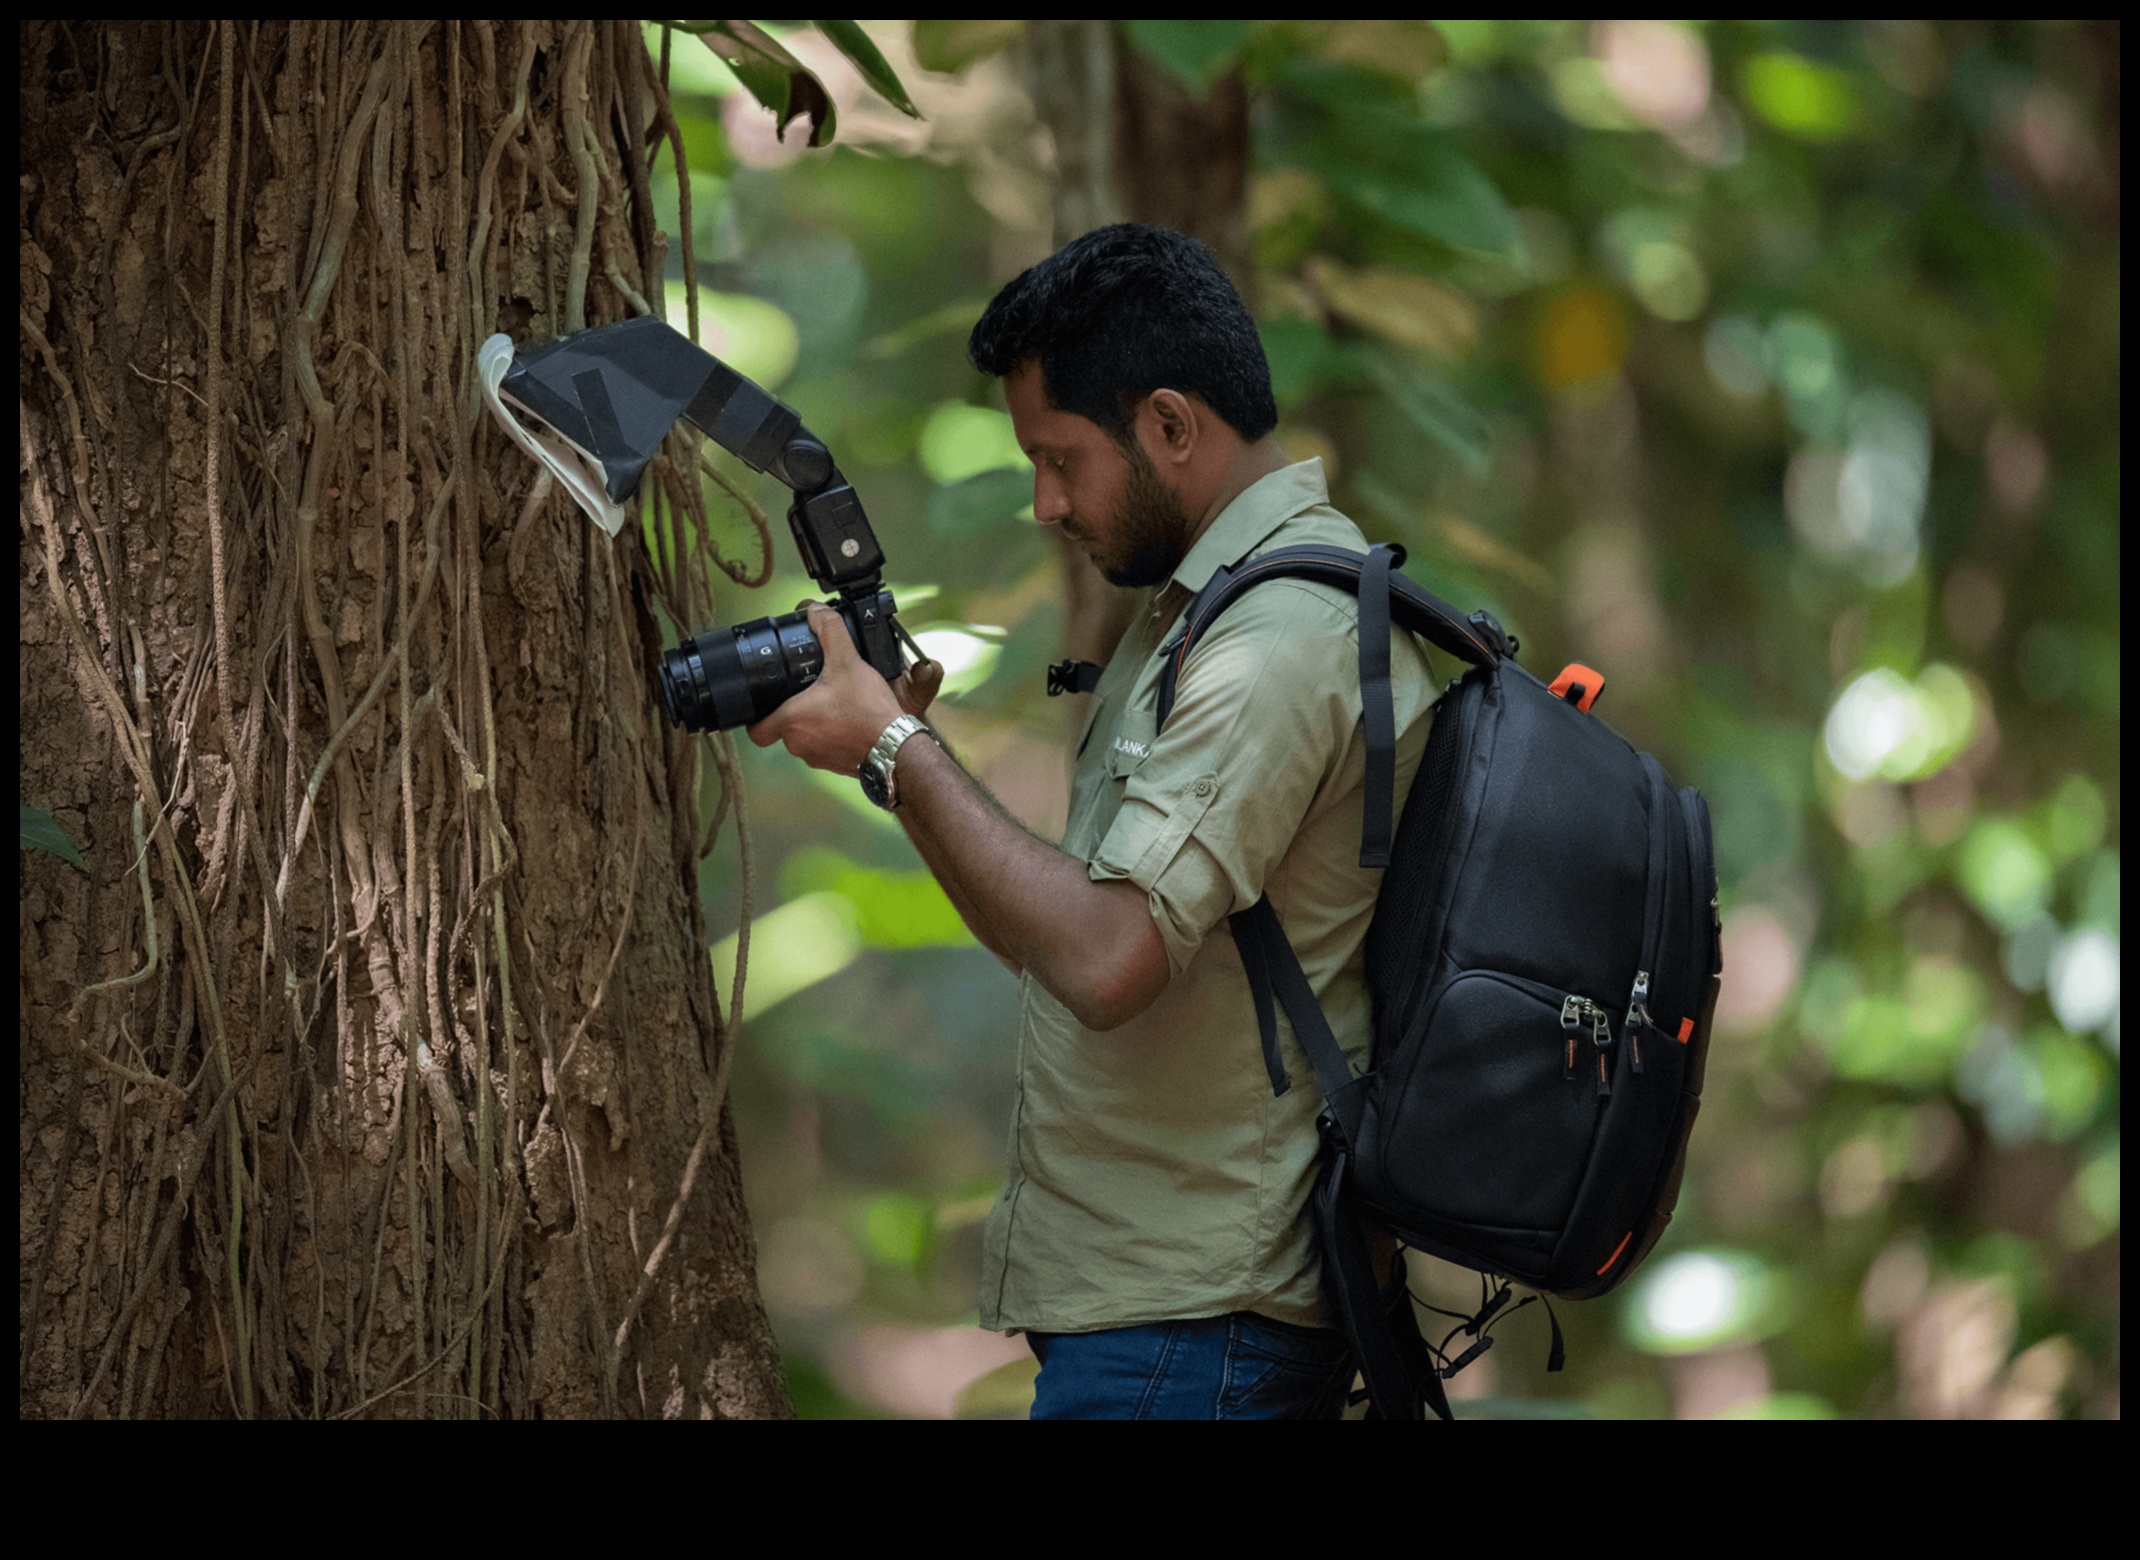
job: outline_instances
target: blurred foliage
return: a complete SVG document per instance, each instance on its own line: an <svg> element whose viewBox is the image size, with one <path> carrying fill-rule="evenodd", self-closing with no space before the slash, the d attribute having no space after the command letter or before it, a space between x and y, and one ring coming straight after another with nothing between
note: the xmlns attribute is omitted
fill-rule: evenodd
<svg viewBox="0 0 2140 1560"><path fill-rule="evenodd" d="M1337 498L1372 536L1407 543L1414 577L1518 630L1534 671L1579 658L1606 673L1601 714L1712 801L1726 926L1726 998L1679 1216L1642 1278L1609 1300L1561 1308L1569 1369L1549 1377L1538 1307L1457 1383L1478 1415L2116 1416L2120 1389L2119 33L2114 23L1126 22L1117 39L1199 91L1235 71L1250 90L1254 152L1242 287L1261 319L1289 449L1325 459ZM965 362L964 333L994 288L1049 251L1049 149L1015 69L1019 22L863 23L918 121L890 106L849 38L765 24L841 108L839 144L806 153L710 62L673 60L709 346L777 387L830 442L875 517L906 619L955 674L938 723L1007 806L1043 834L1062 824L1064 714L1040 694L1060 628L1056 571L992 385ZM979 1222L997 1185L1010 1096L1016 986L963 932L895 827L848 785L744 746L759 917L736 1099L765 1287L806 1414L1018 1414L1032 1367L972 1327ZM787 609L812 589L783 551L764 590L717 582L729 622ZM702 888L717 928L737 926L744 887L727 853L708 861ZM1468 1300L1470 1277L1429 1264L1428 1299ZM682 203L666 159L657 173L674 228ZM715 544L750 549L740 518Z"/></svg>

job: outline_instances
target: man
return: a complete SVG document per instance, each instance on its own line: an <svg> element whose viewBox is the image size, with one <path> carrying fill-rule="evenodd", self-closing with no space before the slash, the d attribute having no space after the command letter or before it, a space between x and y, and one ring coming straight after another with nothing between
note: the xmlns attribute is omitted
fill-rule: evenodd
<svg viewBox="0 0 2140 1560"><path fill-rule="evenodd" d="M1272 1096L1248 985L1224 919L1268 893L1347 1056L1364 1066L1369 1039L1362 948L1381 874L1358 867L1364 761L1354 598L1324 586L1277 579L1248 592L1217 621L1184 666L1164 730L1155 721L1162 647L1182 608L1217 568L1277 547L1313 542L1365 550L1362 534L1329 504L1319 460L1290 465L1277 442L1268 368L1250 315L1208 250L1178 233L1124 224L1087 233L1003 288L971 333L975 364L1001 379L1018 440L1035 467L1035 518L1077 543L1115 587L1146 593L1099 680L1075 758L1068 828L1059 849L1028 834L918 724L934 684L889 684L864 664L829 611L810 614L827 654L822 679L750 731L824 770L855 775L897 816L974 934L1021 977L1019 1079L1006 1188L985 1230L982 1325L1028 1335L1041 1364L1033 1417L1340 1417L1354 1370L1342 1337L1324 1324L1304 1208L1316 1175L1318 1091L1309 1082ZM1399 809L1425 744L1430 683L1420 647L1401 634L1392 645Z"/></svg>

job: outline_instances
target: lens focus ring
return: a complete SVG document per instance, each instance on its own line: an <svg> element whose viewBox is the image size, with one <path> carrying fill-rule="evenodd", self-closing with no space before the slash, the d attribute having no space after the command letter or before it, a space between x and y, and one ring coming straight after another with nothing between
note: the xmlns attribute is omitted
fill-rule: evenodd
<svg viewBox="0 0 2140 1560"><path fill-rule="evenodd" d="M692 731L725 730L756 723L817 679L822 667L822 650L802 613L795 613L704 633L665 653L658 673L664 707L672 723Z"/></svg>

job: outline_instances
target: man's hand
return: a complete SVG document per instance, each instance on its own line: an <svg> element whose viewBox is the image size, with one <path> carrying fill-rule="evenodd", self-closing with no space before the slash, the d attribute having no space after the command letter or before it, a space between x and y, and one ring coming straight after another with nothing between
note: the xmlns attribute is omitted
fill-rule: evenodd
<svg viewBox="0 0 2140 1560"><path fill-rule="evenodd" d="M746 730L752 741L763 748L782 741L793 755L814 767L852 777L883 730L902 713L921 716L942 684L943 667L934 661L919 662L892 684L860 657L838 613L818 602L799 602L825 656L819 680Z"/></svg>

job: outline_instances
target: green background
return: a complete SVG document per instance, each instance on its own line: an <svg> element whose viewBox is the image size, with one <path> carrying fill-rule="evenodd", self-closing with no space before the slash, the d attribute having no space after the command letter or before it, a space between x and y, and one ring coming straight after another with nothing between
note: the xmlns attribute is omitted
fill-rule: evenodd
<svg viewBox="0 0 2140 1560"><path fill-rule="evenodd" d="M1610 1298L1561 1308L1569 1367L1548 1376L1544 1316L1528 1309L1456 1384L1470 1413L1653 1417L2116 1417L2119 1403L2119 37L2115 26L1996 23L1209 23L1133 23L1119 41L1199 90L1236 71L1248 86L1254 153L1236 269L1263 328L1289 450L1325 458L1338 502L1440 594L1497 612L1542 676L1580 659L1606 675L1599 713L1715 809L1727 990L1679 1216L1642 1274ZM995 288L1050 250L1050 148L1020 81L1017 25L865 23L924 118L897 113L808 25L767 27L821 77L839 112L829 147L787 138L696 38L671 36L669 78L688 151L704 342L801 409L865 498L908 624L952 671L939 722L1004 802L1039 830L1060 827L1065 711L1041 692L1062 628L1054 546L1030 521L1030 485L993 385L964 360L964 333ZM1010 1097L1014 983L965 933L897 830L845 784L739 742L756 866L746 1032L734 1089L764 1288L805 1416L1020 1415L1032 1368L973 1324L979 1221L998 1187ZM717 579L722 622L790 610L809 586L770 492L775 578L754 591ZM717 933L737 928L744 888L731 831L700 885ZM716 541L747 569L760 545L739 510L715 493ZM1420 1263L1423 1297L1468 1300L1468 1275ZM668 158L655 177L672 235L681 214ZM683 320L682 246L671 241L670 317Z"/></svg>

